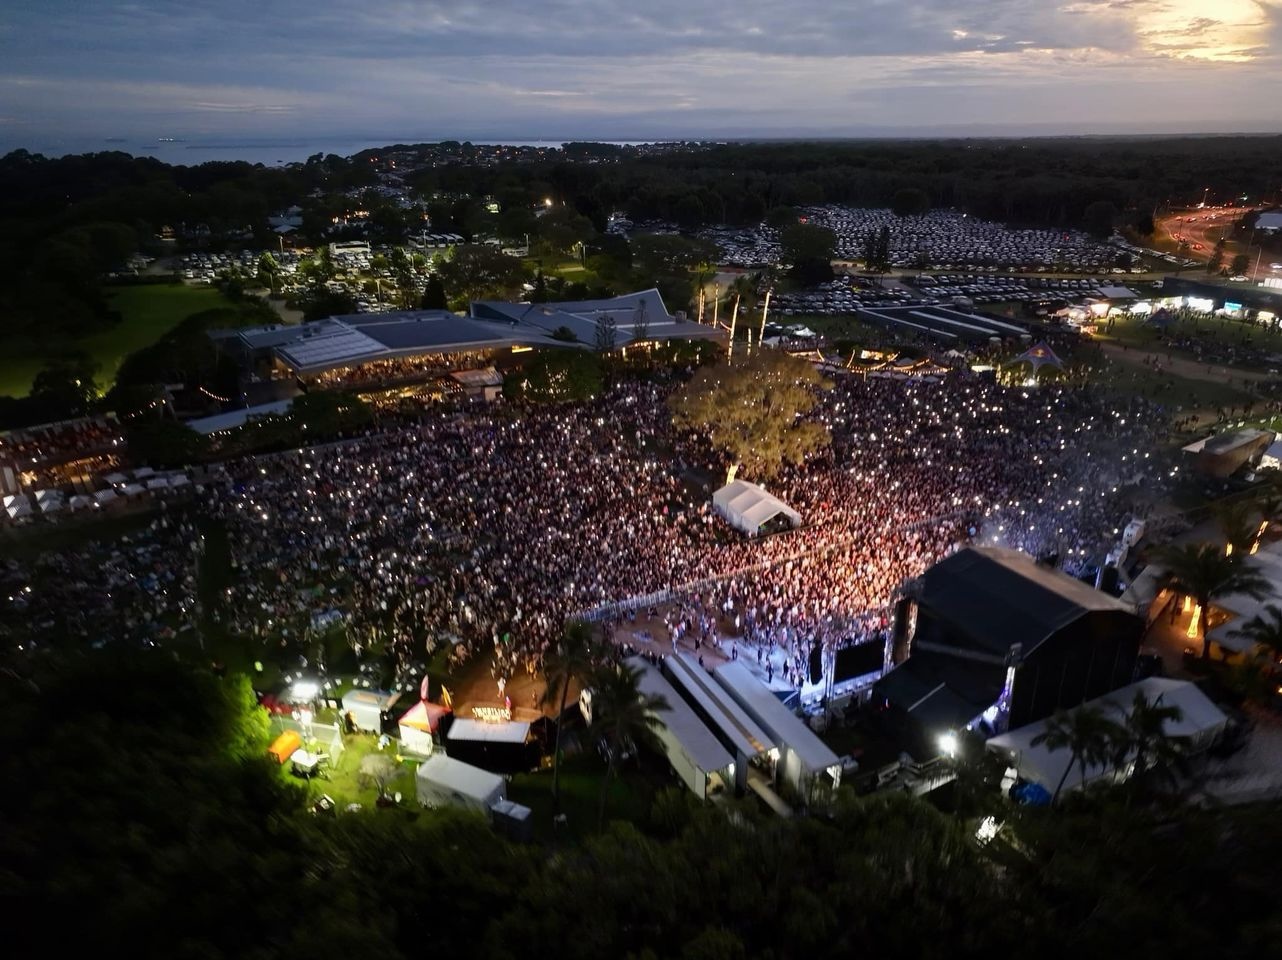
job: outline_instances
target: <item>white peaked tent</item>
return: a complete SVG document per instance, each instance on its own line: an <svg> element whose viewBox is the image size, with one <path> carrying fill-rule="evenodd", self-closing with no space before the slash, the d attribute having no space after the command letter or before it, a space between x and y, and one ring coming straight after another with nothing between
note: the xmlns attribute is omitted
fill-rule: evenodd
<svg viewBox="0 0 1282 960"><path fill-rule="evenodd" d="M729 524L751 536L755 535L763 525L781 514L785 515L793 526L799 526L803 520L800 514L758 485L742 480L735 480L713 493L713 507Z"/></svg>

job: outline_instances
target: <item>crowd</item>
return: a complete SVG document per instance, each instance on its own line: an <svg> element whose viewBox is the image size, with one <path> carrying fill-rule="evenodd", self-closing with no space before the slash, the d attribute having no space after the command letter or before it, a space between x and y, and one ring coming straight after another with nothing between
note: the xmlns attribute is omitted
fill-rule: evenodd
<svg viewBox="0 0 1282 960"><path fill-rule="evenodd" d="M113 415L75 420L24 430L19 430L0 435L0 464L7 464L24 471L46 464L57 464L81 458L90 454L114 450L124 445L121 426Z"/></svg>
<svg viewBox="0 0 1282 960"><path fill-rule="evenodd" d="M486 366L488 362L483 354L460 352L425 356L395 358L369 361L353 366L334 369L320 374L315 381L318 386L337 388L357 387L409 380L422 377L443 376L455 371Z"/></svg>
<svg viewBox="0 0 1282 960"><path fill-rule="evenodd" d="M937 382L841 378L816 409L833 436L830 448L769 484L805 518L800 529L750 541L713 515L704 483L723 469L694 439L673 435L665 402L671 383L629 382L582 406L445 413L398 430L321 449L230 465L226 489L213 489L204 507L226 524L233 567L230 588L210 612L233 634L272 644L283 661L314 656L318 626L339 619L357 651L390 650L402 669L443 647L455 662L485 656L497 683L540 668L566 617L639 595L666 592L677 599L667 613L668 631L734 645L734 656L781 650L788 673L800 676L816 640L829 651L885 629L887 606L903 583L965 541L995 542L1060 556L1070 567L1106 552L1128 517L1113 488L1157 477L1164 468L1147 454L1162 412L1142 398L1112 410L1081 388L1006 389L960 370ZM113 616L85 627L103 633L153 622L186 623L192 610L166 618L160 609L194 593L173 588L190 580L195 537L178 520L179 530L158 530L152 552L124 551L105 568L135 571L106 582ZM96 610L61 587L52 604ZM66 562L92 570L102 557L78 557ZM59 577L34 578L46 592Z"/></svg>
<svg viewBox="0 0 1282 960"><path fill-rule="evenodd" d="M199 620L197 569L204 541L193 519L165 512L141 529L108 541L92 541L71 550L46 552L29 559L8 558L0 566L0 637L7 646L80 640L97 647L118 640L150 647L194 630Z"/></svg>

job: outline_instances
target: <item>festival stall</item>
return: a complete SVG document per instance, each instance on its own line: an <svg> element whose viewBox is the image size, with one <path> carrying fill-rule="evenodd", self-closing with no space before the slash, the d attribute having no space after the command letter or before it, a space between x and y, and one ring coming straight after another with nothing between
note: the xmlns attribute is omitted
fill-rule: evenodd
<svg viewBox="0 0 1282 960"><path fill-rule="evenodd" d="M433 755L420 766L416 774L416 793L419 804L426 807L459 806L487 814L497 803L505 799L505 782L503 777L438 753Z"/></svg>
<svg viewBox="0 0 1282 960"><path fill-rule="evenodd" d="M288 730L280 734L272 743L269 748L269 753L278 763L283 764L302 746L302 740L299 732Z"/></svg>
<svg viewBox="0 0 1282 960"><path fill-rule="evenodd" d="M437 732L442 717L450 713L450 708L420 700L399 719L399 737L404 749L409 752L428 756L432 754L434 746L433 734Z"/></svg>
<svg viewBox="0 0 1282 960"><path fill-rule="evenodd" d="M345 717L349 717L356 729L366 732L382 733L382 716L393 707L399 698L399 693L375 690L353 689L344 694L342 701L342 709Z"/></svg>
<svg viewBox="0 0 1282 960"><path fill-rule="evenodd" d="M454 717L445 730L445 744L450 755L487 770L507 774L530 770L537 762L537 745L531 743L529 738L530 726L528 722L512 720L505 708L479 708L473 708L473 718Z"/></svg>

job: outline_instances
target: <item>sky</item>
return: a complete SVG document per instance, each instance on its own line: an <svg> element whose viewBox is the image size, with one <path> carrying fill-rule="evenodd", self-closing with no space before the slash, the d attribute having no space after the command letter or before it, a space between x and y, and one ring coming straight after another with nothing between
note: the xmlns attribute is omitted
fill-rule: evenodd
<svg viewBox="0 0 1282 960"><path fill-rule="evenodd" d="M674 0L347 0L222 0L201 4L167 0L14 0L0 5L0 147L78 137L356 137L376 139L754 138L812 136L1282 131L1282 0Z"/></svg>

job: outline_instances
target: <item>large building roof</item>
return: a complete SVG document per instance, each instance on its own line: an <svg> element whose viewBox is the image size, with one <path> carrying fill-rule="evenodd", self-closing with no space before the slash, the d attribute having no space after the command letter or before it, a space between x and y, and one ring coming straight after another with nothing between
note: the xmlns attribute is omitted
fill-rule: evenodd
<svg viewBox="0 0 1282 960"><path fill-rule="evenodd" d="M767 753L776 746L771 739L743 709L690 654L682 652L666 658L664 664L673 683L681 687L721 735L722 742L731 744L736 751L750 758Z"/></svg>
<svg viewBox="0 0 1282 960"><path fill-rule="evenodd" d="M1089 612L1134 614L1128 605L1059 571L1037 564L1030 556L1019 551L994 547L965 548L930 568L922 577L918 603L965 635L979 651L1003 658L1017 642L1026 656L1045 640Z"/></svg>
<svg viewBox="0 0 1282 960"><path fill-rule="evenodd" d="M999 665L971 661L916 648L908 659L884 675L875 685L876 694L904 710L925 727L934 730L959 729L977 718L998 700L1003 688L1005 669Z"/></svg>
<svg viewBox="0 0 1282 960"><path fill-rule="evenodd" d="M646 340L713 338L718 335L716 328L675 317L669 313L657 288L606 299L531 304L479 300L471 305L472 316L538 331L548 336L562 327L572 331L581 345L595 345L599 319L607 317L615 322L615 345L622 347L639 338L638 327L644 326Z"/></svg>
<svg viewBox="0 0 1282 960"><path fill-rule="evenodd" d="M792 750L810 772L822 771L841 762L836 754L799 718L788 708L746 667L738 661L730 661L717 668L714 674L715 678L767 732L776 743Z"/></svg>
<svg viewBox="0 0 1282 960"><path fill-rule="evenodd" d="M420 310L344 315L295 326L275 325L239 331L236 336L251 350L272 350L281 362L300 375L309 375L365 362L429 354L540 346L594 348L598 318L609 315L616 323L615 345L623 346L635 339L638 323L645 323L651 340L717 337L715 328L675 318L668 313L656 289L603 300L537 304L487 301L473 303L468 317L443 310ZM561 328L569 328L577 339L572 343L551 336Z"/></svg>
<svg viewBox="0 0 1282 960"><path fill-rule="evenodd" d="M663 697L669 708L655 713L658 719L675 740L679 742L689 758L704 774L727 768L734 760L690 706L675 690L659 670L640 657L627 659L626 664L640 670L638 688L646 695Z"/></svg>

